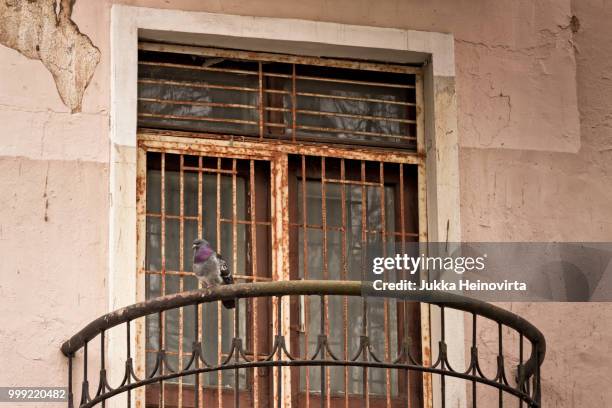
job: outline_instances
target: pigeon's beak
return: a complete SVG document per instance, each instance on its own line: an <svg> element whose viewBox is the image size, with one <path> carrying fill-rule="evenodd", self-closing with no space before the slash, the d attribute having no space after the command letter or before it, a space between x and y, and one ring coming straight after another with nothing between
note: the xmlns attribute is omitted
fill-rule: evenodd
<svg viewBox="0 0 612 408"><path fill-rule="evenodd" d="M192 249L196 250L194 249L196 249L196 245L194 243L192 246Z"/></svg>

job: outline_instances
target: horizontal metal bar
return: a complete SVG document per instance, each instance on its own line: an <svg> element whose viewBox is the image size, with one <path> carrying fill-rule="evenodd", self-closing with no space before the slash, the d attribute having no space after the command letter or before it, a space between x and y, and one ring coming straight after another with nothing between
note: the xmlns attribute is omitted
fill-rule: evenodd
<svg viewBox="0 0 612 408"><path fill-rule="evenodd" d="M366 102L388 104L398 105L405 106L416 106L416 103L411 102L397 101L393 101L375 98L363 98L351 96L333 95L319 93L307 92L296 92L297 96L313 97L329 99L346 100L362 102Z"/></svg>
<svg viewBox="0 0 612 408"><path fill-rule="evenodd" d="M231 119L217 118L206 116L194 116L180 115L160 114L144 113L140 112L142 113L138 113L138 117L150 118L169 119L176 120L199 121L213 122L224 123L237 124L252 125L256 125L259 123L256 121L245 120L239 119Z"/></svg>
<svg viewBox="0 0 612 408"><path fill-rule="evenodd" d="M166 67L173 68L188 69L204 71L213 72L230 73L248 75L258 75L258 71L243 70L237 69L231 69L212 67L198 66L185 64L171 63L156 62L146 61L139 61L138 65Z"/></svg>
<svg viewBox="0 0 612 408"><path fill-rule="evenodd" d="M178 100L167 99L149 98L139 97L137 101L144 102L163 104L177 105L198 106L211 107L228 108L251 109L257 109L257 106L242 104L227 103L207 102L198 101Z"/></svg>
<svg viewBox="0 0 612 408"><path fill-rule="evenodd" d="M414 151L407 150L403 151L396 148L379 148L357 145L346 148L326 144L303 141L292 143L279 143L272 139L257 140L252 138L208 133L167 130L141 129L138 134L138 143L149 150L169 153L190 154L196 152L230 158L235 157L269 160L273 159L278 153L297 154L308 156L342 157L348 160L381 161L388 163L402 163L410 165L424 165L424 156ZM345 140L337 140L336 143L343 143Z"/></svg>
<svg viewBox="0 0 612 408"><path fill-rule="evenodd" d="M139 42L138 46L140 50L164 52L234 59L290 63L351 69L373 71L398 73L403 74L418 74L422 73L422 67L389 63L380 63L365 61L319 57L302 56L272 53L222 49L207 47L193 46L147 42Z"/></svg>
<svg viewBox="0 0 612 408"><path fill-rule="evenodd" d="M159 271L146 270L144 271L146 274L157 275L161 275L165 273L166 275L181 276L185 277L186 276L195 276L194 272L184 271L177 271L167 270L163 272ZM257 276L233 274L234 278L238 280L255 281L260 281L265 282L272 281L272 278Z"/></svg>
<svg viewBox="0 0 612 408"><path fill-rule="evenodd" d="M409 140L416 140L416 137L386 133L377 132L361 131L341 128L337 128L321 127L313 126L297 125L296 128L299 129L312 131L316 131L328 133L341 133L380 137L396 139Z"/></svg>
<svg viewBox="0 0 612 408"><path fill-rule="evenodd" d="M383 82L365 81L342 79L328 77L296 75L295 78L304 80L317 81L339 83L359 85L370 86L375 86L397 88L414 89L414 85L400 84ZM286 74L268 73L264 73L264 76L273 77L277 77L291 79L293 75Z"/></svg>
<svg viewBox="0 0 612 408"><path fill-rule="evenodd" d="M380 187L383 185L379 182L371 182L356 180L340 179L336 179L326 178L321 181L326 183L343 184L362 186L369 186Z"/></svg>
<svg viewBox="0 0 612 408"><path fill-rule="evenodd" d="M350 114L338 112L321 111L297 109L296 113L321 116L341 117L370 120L377 121L383 121L405 123L409 123L413 124L417 122L415 120L396 118L392 118L380 116L368 115Z"/></svg>
<svg viewBox="0 0 612 408"><path fill-rule="evenodd" d="M181 81L171 80L149 79L144 79L140 78L142 79L138 79L138 83L150 84L159 85L168 85L188 87L195 88L216 89L234 91L257 92L259 91L258 88L243 87L235 86L217 85L199 82Z"/></svg>
<svg viewBox="0 0 612 408"><path fill-rule="evenodd" d="M394 232L368 229L364 229L363 232L369 234L383 234L387 236L408 236L417 237L420 235L415 232ZM323 225L312 224L294 223L290 223L289 226L295 228L301 228L312 229L323 230ZM328 225L324 228L329 231L345 232L345 228L338 226L332 226Z"/></svg>
<svg viewBox="0 0 612 408"><path fill-rule="evenodd" d="M194 171L206 173L225 174L229 175L236 174L237 174L237 172L233 170L226 169L210 168L203 167L187 166L183 166L183 170L188 171Z"/></svg>

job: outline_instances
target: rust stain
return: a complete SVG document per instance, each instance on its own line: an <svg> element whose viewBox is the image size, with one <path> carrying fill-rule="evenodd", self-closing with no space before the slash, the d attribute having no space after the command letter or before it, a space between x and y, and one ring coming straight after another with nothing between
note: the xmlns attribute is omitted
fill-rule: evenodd
<svg viewBox="0 0 612 408"><path fill-rule="evenodd" d="M0 2L0 44L4 45L17 51L28 58L40 60L53 76L61 100L73 113L81 111L82 100L85 90L89 84L100 58L100 51L87 36L81 33L78 27L71 18L75 0L8 0Z"/></svg>

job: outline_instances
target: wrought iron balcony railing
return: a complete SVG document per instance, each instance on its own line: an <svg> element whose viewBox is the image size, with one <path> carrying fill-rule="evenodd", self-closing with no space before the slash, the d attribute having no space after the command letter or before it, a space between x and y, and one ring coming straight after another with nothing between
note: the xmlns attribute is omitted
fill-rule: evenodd
<svg viewBox="0 0 612 408"><path fill-rule="evenodd" d="M286 335L277 323L266 356L249 356L239 322L240 310L249 299L260 298L275 299L274 304L280 305L283 298L306 297L310 299L319 299L322 311L326 310L325 303L331 297L361 297L364 303L381 295L372 289L370 284L353 281L279 281L231 285L164 296L123 308L94 320L62 345L61 350L68 360L69 408L74 407L73 358L82 352L83 366L81 393L77 405L82 408L103 405L110 397L127 393L126 405L130 406L130 394L139 388L171 381L191 375L194 380L193 389L199 390L200 373L233 371L234 384L231 388L234 408L241 404L239 371L273 367L275 371L274 395L282 395L286 382L280 380L283 370L289 370L293 367L312 367L320 372L321 387L318 400L322 408L329 403L328 389L325 385L330 367L357 367L364 370L379 369L422 373L440 377L433 394L438 394L443 407L446 397L446 379L450 377L465 381L466 389L471 389L471 405L477 407L477 384L490 387L499 394L499 407L504 405L505 396L513 396L519 406L540 407L540 369L545 353L545 339L539 330L523 318L493 305L456 295L439 292L419 292L408 299L402 298L400 292L382 295L399 301L422 302L439 309L439 338L437 352L430 364L414 355L410 337L403 338L395 355L385 358L375 352L365 316L356 354L347 357L333 347L326 329L328 316L321 312L315 350L305 355L292 355ZM162 319L163 314L176 309L193 307L195 315L195 338L186 362L180 370L170 364L166 350L161 346L156 350L153 367L142 376L137 375L132 354L133 322L142 317ZM220 362L207 361L205 354L206 340L198 336L198 305L227 299L237 299L234 314L234 332L229 351ZM459 310L471 325L472 332L465 341L466 345L471 342L463 370L453 366L448 358L445 309ZM125 355L123 380L113 386L108 380L105 336L111 328L125 325ZM483 353L479 353L477 338L483 319L497 326L498 337L496 354L486 353L491 360L486 363L496 368L495 376L487 376L483 371ZM91 394L88 370L88 347L97 337L100 345L99 357L100 371L96 382L92 384L96 391ZM504 354L508 347L502 337L502 329L512 331L518 340L518 356L514 368L509 364L510 358ZM193 392L189 403L195 407L202 406L201 392ZM283 321L283 307L274 307L275 322ZM411 406L409 397L405 402L386 406ZM283 402L277 397L273 405L281 407ZM524 356L529 348L529 356L524 360ZM368 313L364 306L364 316Z"/></svg>

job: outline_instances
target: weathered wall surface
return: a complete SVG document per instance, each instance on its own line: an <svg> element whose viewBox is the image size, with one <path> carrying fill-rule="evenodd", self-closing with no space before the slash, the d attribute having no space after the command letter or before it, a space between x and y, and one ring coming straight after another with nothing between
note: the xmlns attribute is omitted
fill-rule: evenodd
<svg viewBox="0 0 612 408"><path fill-rule="evenodd" d="M77 4L71 15L78 27L71 20L70 3L64 2L62 11L56 16L54 1L1 1L0 6L0 79L0 242L0 358L3 368L0 372L0 385L62 386L66 380L66 360L57 349L66 336L106 310L106 295L108 208L108 66L98 62L100 55L108 54L106 40L108 29L103 12L92 1L91 8ZM92 42L82 35L79 31L87 33ZM101 54L92 43L101 46ZM29 403L14 406L33 406ZM51 407L66 404L47 404Z"/></svg>
<svg viewBox="0 0 612 408"><path fill-rule="evenodd" d="M88 84L99 61L100 53L87 36L81 34L76 24L72 21L71 17L75 0L40 0L36 1L8 0L0 4L0 44L17 50L28 58L40 60L53 76L59 93L63 102L74 112L80 111L84 91Z"/></svg>
<svg viewBox="0 0 612 408"><path fill-rule="evenodd" d="M253 1L135 0L120 3L141 6L259 16L298 18L354 24L449 32L455 36L460 149L462 231L464 240L566 240L609 240L612 235L612 66L612 39L609 27L612 5L596 0L417 1L379 0L374 8L368 0L257 0ZM58 347L62 340L106 309L108 202L108 146L110 1L79 0L74 6L65 0L63 13L55 11L59 3L48 0L36 2L14 0L0 3L0 42L9 47L0 47L0 169L0 256L5 260L0 267L0 354L4 365L16 369L0 371L1 385L61 385L65 377L65 368ZM607 360L612 342L611 307L607 305L509 305L542 328L550 344L544 372L545 406L571 407L601 406L612 397L604 385L612 380L612 361ZM77 48L65 59L62 51L72 40ZM572 23L572 15L579 17L580 29ZM481 341L489 343L493 339L483 332ZM58 40L39 41L45 35Z"/></svg>

